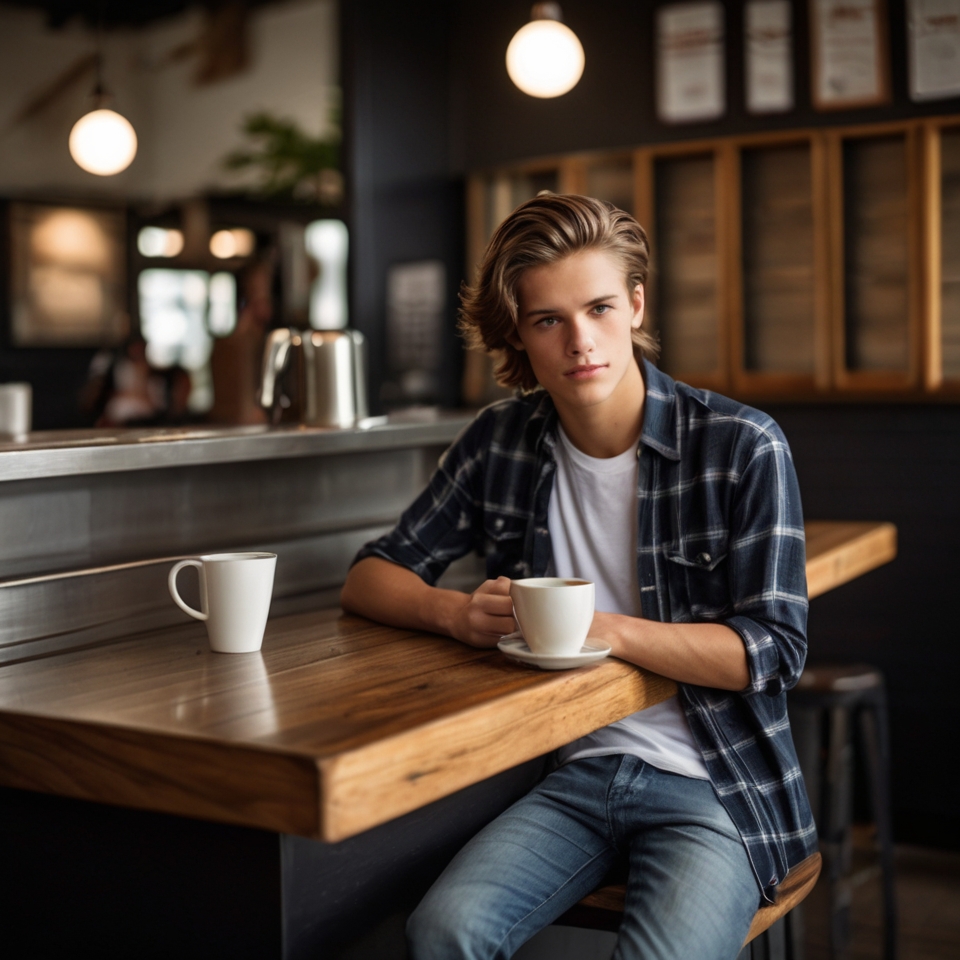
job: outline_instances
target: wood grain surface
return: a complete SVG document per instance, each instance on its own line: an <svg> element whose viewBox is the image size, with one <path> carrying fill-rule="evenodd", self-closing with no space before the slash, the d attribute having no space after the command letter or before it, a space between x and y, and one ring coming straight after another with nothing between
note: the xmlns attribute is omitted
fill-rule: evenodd
<svg viewBox="0 0 960 960"><path fill-rule="evenodd" d="M329 609L271 619L260 654L228 655L211 653L201 624L157 630L114 643L0 667L0 785L256 827L334 841L359 833L544 753L675 693L673 682L612 658L572 671L544 672L510 662L496 650L477 650L438 636L394 629ZM891 524L808 524L808 575L812 597L892 558L897 545Z"/></svg>
<svg viewBox="0 0 960 960"><path fill-rule="evenodd" d="M807 551L807 576L808 596L812 599L893 560L897 553L897 529L892 523L862 522L809 521L805 524Z"/></svg>
<svg viewBox="0 0 960 960"><path fill-rule="evenodd" d="M476 650L440 637L388 628L334 611L319 611L271 620L261 654L227 655L210 653L201 625L155 631L118 643L0 668L0 785L246 825L333 841L358 833L546 752L676 692L674 683L612 659L573 671L543 672L509 662L496 650Z"/></svg>

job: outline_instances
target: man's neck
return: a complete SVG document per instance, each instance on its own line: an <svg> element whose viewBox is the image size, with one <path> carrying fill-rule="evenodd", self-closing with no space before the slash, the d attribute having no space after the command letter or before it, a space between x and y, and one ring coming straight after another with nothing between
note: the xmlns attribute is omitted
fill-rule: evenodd
<svg viewBox="0 0 960 960"><path fill-rule="evenodd" d="M561 423L567 436L577 449L594 458L605 459L621 454L635 445L642 431L645 405L645 385L638 369L636 378L632 377L603 403L587 407L575 407L555 402Z"/></svg>

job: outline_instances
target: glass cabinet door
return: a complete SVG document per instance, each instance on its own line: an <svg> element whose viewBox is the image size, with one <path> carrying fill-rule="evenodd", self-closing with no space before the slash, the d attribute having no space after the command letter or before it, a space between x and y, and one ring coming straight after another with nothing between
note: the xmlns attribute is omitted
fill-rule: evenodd
<svg viewBox="0 0 960 960"><path fill-rule="evenodd" d="M911 249L915 244L911 226L910 145L907 132L843 139L841 150L842 172L842 302L840 306L843 349L837 358L843 364L837 373L842 386L906 383L912 375L913 287L911 272Z"/></svg>
<svg viewBox="0 0 960 960"><path fill-rule="evenodd" d="M816 356L819 272L815 236L815 218L811 143L807 141L742 149L740 156L742 339L741 364L745 374L779 374L802 375L811 383L816 370Z"/></svg>
<svg viewBox="0 0 960 960"><path fill-rule="evenodd" d="M654 310L661 343L663 368L672 375L697 385L712 386L723 378L725 366L720 333L722 306L720 266L721 254L718 236L717 156L713 153L659 157L653 164L653 216Z"/></svg>

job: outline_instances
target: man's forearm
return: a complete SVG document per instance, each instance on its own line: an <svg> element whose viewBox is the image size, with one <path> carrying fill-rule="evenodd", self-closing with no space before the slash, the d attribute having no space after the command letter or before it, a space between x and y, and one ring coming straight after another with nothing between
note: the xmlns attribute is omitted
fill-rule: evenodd
<svg viewBox="0 0 960 960"><path fill-rule="evenodd" d="M666 623L609 613L597 613L590 634L611 644L613 655L680 682L721 689L738 691L748 687L750 676L745 645L739 634L725 625L712 623L684 624Z"/></svg>
<svg viewBox="0 0 960 960"><path fill-rule="evenodd" d="M341 604L344 610L393 626L451 635L453 616L465 601L465 596L458 592L429 586L416 574L406 568L377 557L367 557L353 566L349 572L341 594Z"/></svg>

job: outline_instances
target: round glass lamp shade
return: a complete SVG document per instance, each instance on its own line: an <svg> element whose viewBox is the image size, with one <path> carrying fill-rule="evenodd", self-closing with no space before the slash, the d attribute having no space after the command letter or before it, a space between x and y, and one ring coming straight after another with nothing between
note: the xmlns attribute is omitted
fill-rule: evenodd
<svg viewBox="0 0 960 960"><path fill-rule="evenodd" d="M136 133L128 120L114 111L103 108L93 111L80 118L72 128L69 139L69 150L75 162L85 171L102 176L114 175L127 168L134 159L137 149Z"/></svg>
<svg viewBox="0 0 960 960"><path fill-rule="evenodd" d="M520 90L532 96L546 98L560 96L574 87L582 75L585 60L582 45L574 32L560 21L538 18L526 24L513 37L506 51L506 63L509 76Z"/></svg>

